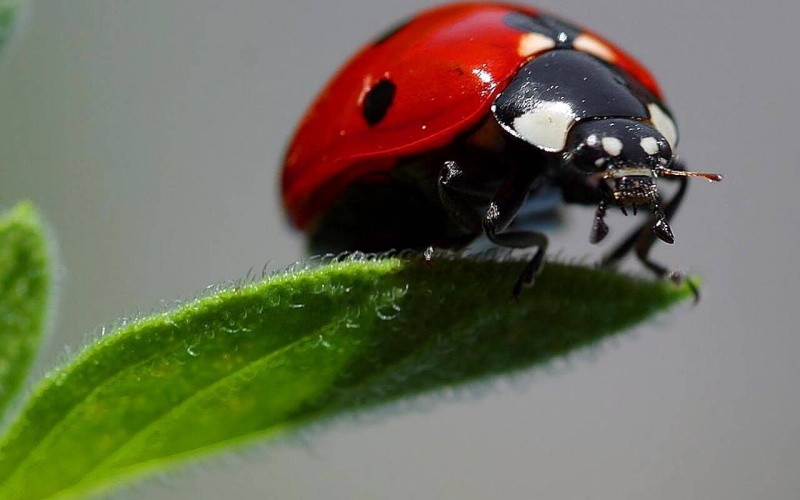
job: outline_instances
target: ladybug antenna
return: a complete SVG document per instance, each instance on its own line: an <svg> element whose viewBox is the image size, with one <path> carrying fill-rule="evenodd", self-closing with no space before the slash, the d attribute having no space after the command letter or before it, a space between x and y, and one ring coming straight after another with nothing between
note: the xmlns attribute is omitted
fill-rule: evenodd
<svg viewBox="0 0 800 500"><path fill-rule="evenodd" d="M719 182L723 180L723 176L719 174L687 171L679 170L674 170L662 167L656 169L656 173L658 176L679 177L683 177L704 178L711 182Z"/></svg>

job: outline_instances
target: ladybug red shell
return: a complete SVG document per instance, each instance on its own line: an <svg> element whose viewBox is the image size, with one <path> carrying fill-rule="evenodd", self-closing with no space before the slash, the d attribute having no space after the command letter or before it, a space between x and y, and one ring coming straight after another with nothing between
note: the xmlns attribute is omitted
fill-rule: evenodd
<svg viewBox="0 0 800 500"><path fill-rule="evenodd" d="M545 191L560 190L566 202L599 204L591 239L598 242L608 231L603 219L607 205L646 206L653 212L652 234L671 243L673 238L667 220L683 196L685 181L674 201L662 204L653 179L665 176L685 179L689 175L673 157L678 133L655 79L640 63L607 40L560 18L526 7L500 3L465 3L441 6L423 12L370 43L355 55L322 90L301 122L287 150L282 181L284 205L294 225L309 232L311 251L379 251L393 248L460 247L484 232L496 244L513 247L537 246L538 252L520 282L528 282L541 265L547 240L540 232L515 230L512 224L522 207ZM643 262L660 276L669 272L651 261L636 248ZM648 250L655 238L645 235L640 246ZM633 240L616 253L624 254L638 243Z"/></svg>

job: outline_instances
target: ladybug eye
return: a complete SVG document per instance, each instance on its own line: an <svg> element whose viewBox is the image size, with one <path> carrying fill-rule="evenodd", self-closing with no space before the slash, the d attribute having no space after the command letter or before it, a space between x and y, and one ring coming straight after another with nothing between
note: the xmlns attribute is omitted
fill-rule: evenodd
<svg viewBox="0 0 800 500"><path fill-rule="evenodd" d="M572 162L582 170L589 172L593 172L604 169L608 160L608 155L602 147L599 142L595 143L583 143L573 150L572 157Z"/></svg>
<svg viewBox="0 0 800 500"><path fill-rule="evenodd" d="M596 134L590 134L572 147L570 155L570 162L581 170L587 172L594 172L601 171L607 168L609 162L612 158L620 155L622 148L622 143L619 139L612 137L601 137Z"/></svg>

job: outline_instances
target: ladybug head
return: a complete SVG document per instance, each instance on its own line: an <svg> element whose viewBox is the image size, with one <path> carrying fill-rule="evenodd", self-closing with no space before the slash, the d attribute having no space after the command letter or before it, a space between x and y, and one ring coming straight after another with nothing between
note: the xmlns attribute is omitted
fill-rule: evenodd
<svg viewBox="0 0 800 500"><path fill-rule="evenodd" d="M658 237L665 242L674 243L674 238L661 205L655 178L664 176L703 177L709 180L720 180L721 176L709 174L670 169L674 156L669 142L656 128L646 122L630 119L606 118L578 122L570 130L565 150L565 159L569 165L589 174L597 183L605 195L598 210L600 217L592 232L591 242L598 242L604 238L608 230L601 218L607 204L612 203L621 207L625 214L626 207L631 207L635 213L637 207L646 206L653 212L656 221L653 229Z"/></svg>
<svg viewBox="0 0 800 500"><path fill-rule="evenodd" d="M635 206L650 205L657 201L658 195L655 179L658 171L671 163L673 158L671 146L661 133L647 123L630 119L612 119L589 120L577 123L570 131L566 147L567 160L570 165L584 172L594 175L605 183L610 199L622 206Z"/></svg>

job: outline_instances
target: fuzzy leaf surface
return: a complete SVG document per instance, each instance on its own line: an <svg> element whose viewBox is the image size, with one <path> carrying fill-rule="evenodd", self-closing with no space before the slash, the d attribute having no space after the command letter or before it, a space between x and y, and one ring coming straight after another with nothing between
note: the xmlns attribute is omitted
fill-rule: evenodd
<svg viewBox="0 0 800 500"><path fill-rule="evenodd" d="M605 271L549 263L533 287L515 301L510 300L511 286L521 270L522 263L443 258L430 264L413 259L387 258L336 263L309 270L302 270L216 292L172 310L120 326L42 382L23 413L0 443L0 498L73 498L219 450L258 442L318 420L368 408L431 391L528 368L543 363L624 330L691 295L689 287L639 280Z"/></svg>

